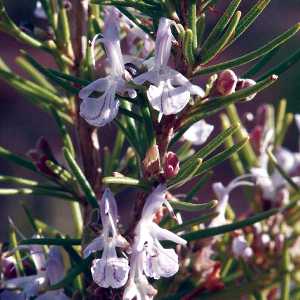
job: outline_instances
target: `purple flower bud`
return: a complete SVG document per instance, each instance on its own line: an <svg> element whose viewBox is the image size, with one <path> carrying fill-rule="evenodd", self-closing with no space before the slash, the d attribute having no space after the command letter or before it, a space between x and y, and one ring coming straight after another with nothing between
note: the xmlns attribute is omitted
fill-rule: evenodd
<svg viewBox="0 0 300 300"><path fill-rule="evenodd" d="M170 178L176 176L178 173L180 169L179 162L179 160L176 154L176 153L169 151L170 152L166 153L165 159L164 172L166 178Z"/></svg>
<svg viewBox="0 0 300 300"><path fill-rule="evenodd" d="M254 80L250 79L239 79L236 85L236 89L237 91L243 89L248 88L255 85L257 83ZM245 101L249 101L253 99L256 95L256 93L253 94L245 98Z"/></svg>
<svg viewBox="0 0 300 300"><path fill-rule="evenodd" d="M223 71L218 75L218 78L216 84L216 88L219 94L223 95L224 96L232 94L235 91L238 80L238 79L236 75L232 70L228 69Z"/></svg>

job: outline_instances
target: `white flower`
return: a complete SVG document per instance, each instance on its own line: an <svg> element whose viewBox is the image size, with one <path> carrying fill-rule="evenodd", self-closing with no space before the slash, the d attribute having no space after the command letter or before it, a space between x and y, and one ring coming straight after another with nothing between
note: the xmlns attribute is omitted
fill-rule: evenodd
<svg viewBox="0 0 300 300"><path fill-rule="evenodd" d="M126 87L126 79L129 75L125 69L119 41L119 15L116 9L110 8L105 11L105 23L102 41L105 47L107 56L111 67L110 75L96 80L80 90L79 97L83 100L80 106L80 115L91 125L99 127L103 126L112 121L117 115L119 107L119 102L115 95L118 94L122 95L127 92L131 95L135 96L133 90ZM97 35L94 39L92 44L94 44L97 38Z"/></svg>
<svg viewBox="0 0 300 300"><path fill-rule="evenodd" d="M154 109L166 115L175 114L181 111L188 103L191 95L197 95L203 97L205 92L199 87L190 83L189 80L177 71L167 66L170 55L172 42L175 40L172 34L171 29L172 21L166 18L160 18L159 27L157 33L155 48L155 60L153 68L149 71L138 76L133 80L137 84L142 84L147 81L151 84L147 92L148 99Z"/></svg>
<svg viewBox="0 0 300 300"><path fill-rule="evenodd" d="M142 213L141 218L135 230L135 235L130 262L131 269L128 284L125 290L123 298L125 300L130 300L134 298L152 300L156 293L156 290L149 284L145 275L152 278L157 279L161 277L171 277L179 270L178 257L174 249L166 249L162 247L160 240L169 240L181 245L185 245L186 241L174 233L158 226L153 220L154 215L167 201L165 197L167 191L165 186L161 184L147 197Z"/></svg>
<svg viewBox="0 0 300 300"><path fill-rule="evenodd" d="M246 180L246 179L253 178L253 175L249 174L245 174L236 178L229 183L228 186L224 187L224 185L220 182L218 182L214 183L212 187L216 195L219 202L218 203L216 208L216 212L218 212L218 216L213 219L208 226L209 228L214 227L225 225L227 222L225 216L226 210L229 200L229 196L232 191L236 188L240 186L253 186L255 185L251 182Z"/></svg>
<svg viewBox="0 0 300 300"><path fill-rule="evenodd" d="M206 120L200 120L192 125L183 135L183 138L194 145L198 146L201 145L206 142L206 141L212 132L214 128L214 126L209 124L204 121Z"/></svg>
<svg viewBox="0 0 300 300"><path fill-rule="evenodd" d="M94 252L103 250L102 257L99 259L94 259L91 269L93 279L100 287L109 288L107 287L118 288L123 286L127 281L129 271L129 267L127 258L118 258L116 251L116 247L124 248L128 246L128 242L117 232L117 222L118 218L117 205L114 197L108 187L104 192L100 204L100 214L103 227L102 234L91 242L84 250L84 256L86 257Z"/></svg>
<svg viewBox="0 0 300 300"><path fill-rule="evenodd" d="M242 258L245 260L247 260L253 256L253 251L251 247L248 244L243 234L233 238L232 245L232 249L233 255L237 258L241 257Z"/></svg>

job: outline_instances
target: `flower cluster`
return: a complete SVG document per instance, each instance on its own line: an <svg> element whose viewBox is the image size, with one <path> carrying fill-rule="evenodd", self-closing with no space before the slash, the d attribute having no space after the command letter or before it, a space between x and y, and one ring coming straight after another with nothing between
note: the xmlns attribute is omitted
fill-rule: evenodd
<svg viewBox="0 0 300 300"><path fill-rule="evenodd" d="M148 282L146 276L151 278L158 279L161 277L170 277L177 273L179 268L178 257L174 249L164 249L159 240L169 240L181 245L185 245L186 241L177 235L167 230L160 227L153 220L154 216L167 201L165 196L167 191L165 185L159 185L146 199L140 220L136 226L133 246L129 248L129 244L123 236L119 234L117 227L118 219L117 207L116 202L110 190L105 188L100 204L100 214L103 229L101 235L92 241L84 250L84 256L86 257L95 252L102 251L101 259L94 259L91 270L94 281L101 287L121 288L128 281L123 298L127 300L136 298L139 299L152 299L157 292ZM130 266L125 252L122 258L118 257L116 251L116 247L120 248L126 251L130 254Z"/></svg>
<svg viewBox="0 0 300 300"><path fill-rule="evenodd" d="M165 115L175 114L183 110L190 100L190 95L204 96L204 91L198 86L193 84L184 76L179 72L168 66L171 50L172 43L174 39L171 29L173 21L161 17L155 43L155 52L154 61L148 62L147 65L149 70L133 78L124 66L124 60L121 51L119 37L120 13L114 8L107 8L105 16L103 35L100 41L104 44L109 63L111 68L110 73L107 77L98 79L82 89L78 95L83 101L80 108L80 114L91 125L100 127L109 123L116 117L119 107L119 102L117 95L123 95L126 93L131 97L135 97L136 93L131 87L131 82L137 85L146 83L150 84L147 89L147 95L149 102L154 109Z"/></svg>

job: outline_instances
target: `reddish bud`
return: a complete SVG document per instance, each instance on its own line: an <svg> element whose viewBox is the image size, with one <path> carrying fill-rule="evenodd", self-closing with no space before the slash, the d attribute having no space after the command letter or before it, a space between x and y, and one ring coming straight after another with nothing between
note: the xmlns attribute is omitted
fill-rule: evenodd
<svg viewBox="0 0 300 300"><path fill-rule="evenodd" d="M173 152L171 152L171 151L167 153L165 157L164 172L166 178L170 178L176 176L178 173L180 169L179 162L177 155Z"/></svg>
<svg viewBox="0 0 300 300"><path fill-rule="evenodd" d="M250 142L256 154L258 155L262 154L260 152L263 134L263 128L260 126L255 126L250 133Z"/></svg>
<svg viewBox="0 0 300 300"><path fill-rule="evenodd" d="M248 88L255 85L257 83L254 80L250 79L239 79L237 83L236 88L237 91L240 90L247 88ZM245 101L249 101L253 99L256 95L256 93L253 94L245 98Z"/></svg>
<svg viewBox="0 0 300 300"><path fill-rule="evenodd" d="M218 75L218 78L216 84L216 88L219 94L223 95L224 96L229 95L235 92L236 87L238 80L237 76L236 75L232 70L228 69L223 71Z"/></svg>

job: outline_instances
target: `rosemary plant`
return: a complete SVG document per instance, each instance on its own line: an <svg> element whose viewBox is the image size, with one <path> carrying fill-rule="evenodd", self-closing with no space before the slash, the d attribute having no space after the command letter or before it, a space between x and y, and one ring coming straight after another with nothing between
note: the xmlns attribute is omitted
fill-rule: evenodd
<svg viewBox="0 0 300 300"><path fill-rule="evenodd" d="M259 106L251 129L243 125L236 107L247 101L256 101L263 90L275 83L280 76L300 59L299 50L279 64L262 71L285 43L296 35L300 28L298 23L251 52L241 50L241 56L226 60L222 59L222 53L242 36L272 0L255 0L248 11L238 11L242 0L232 0L209 32L206 27L208 14L218 5L219 0L121 0L41 0L36 3L35 17L43 19L46 26L34 32L25 31L14 23L0 0L0 30L25 45L48 53L56 63L55 69L43 65L22 48L15 62L27 73L26 78L15 73L4 61L0 59L0 78L23 95L33 104L52 116L61 138L61 160L44 137L27 156L20 156L0 146L0 157L37 175L35 179L0 175L0 194L7 197L36 195L68 201L73 218L74 236L70 237L60 229L47 224L22 204L34 234L29 237L24 235L15 221L10 219L10 242L1 246L0 299L165 299L226 299L285 300L300 299L299 204L300 153L291 151L282 145L293 119L300 129L300 117L286 111L287 102L283 99L277 108L267 104ZM230 161L235 177L227 184L214 181L214 169L226 160ZM230 207L231 191L241 187L241 195L249 204L249 210L241 215ZM130 192L133 210L127 212L128 221L118 217L118 202ZM210 185L215 196L202 204L197 197ZM106 146L107 141L98 139L102 130L109 130L113 139L112 147ZM221 130L206 120L210 115L220 120ZM242 76L238 67L248 65L248 71Z"/></svg>

